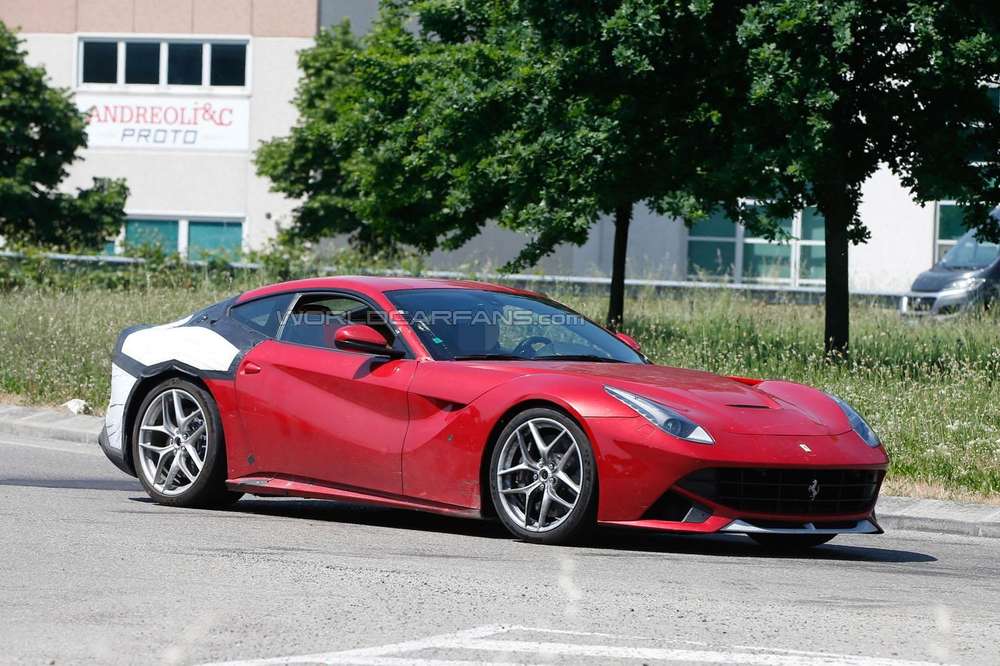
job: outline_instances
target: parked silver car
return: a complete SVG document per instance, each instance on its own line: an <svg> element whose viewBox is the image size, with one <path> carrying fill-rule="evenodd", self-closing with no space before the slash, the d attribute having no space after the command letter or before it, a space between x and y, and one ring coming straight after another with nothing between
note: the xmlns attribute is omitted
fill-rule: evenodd
<svg viewBox="0 0 1000 666"><path fill-rule="evenodd" d="M973 305L987 305L1000 295L1000 246L994 243L981 242L976 239L974 231L969 231L959 239L955 246L931 269L920 274L913 283L910 294L901 300L901 310L904 314L923 315L947 315L954 314Z"/></svg>

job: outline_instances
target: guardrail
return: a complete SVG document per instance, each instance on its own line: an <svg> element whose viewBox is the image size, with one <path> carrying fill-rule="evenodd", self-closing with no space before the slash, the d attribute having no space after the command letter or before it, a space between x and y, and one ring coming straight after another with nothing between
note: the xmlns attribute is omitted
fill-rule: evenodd
<svg viewBox="0 0 1000 666"><path fill-rule="evenodd" d="M657 291L709 290L725 290L745 293L771 301L789 301L803 303L821 302L825 293L823 286L799 287L777 284L721 282L627 278L624 285L631 291L650 289ZM577 276L487 272L475 273L441 270L420 271L420 276L447 279L470 279L499 282L537 289L549 285L587 290L603 290L610 286L611 278L602 276ZM43 253L44 258L58 262L115 265L141 265L146 261L140 258L111 255L81 255L58 253ZM928 295L909 291L895 292L872 290L851 290L851 297L888 307L899 308L903 298ZM229 267L236 270L258 270L261 264L253 262L229 262ZM370 275L402 276L410 273L398 269L367 271ZM0 258L18 259L25 257L22 253L0 250ZM185 260L186 264L197 267L207 266L208 262L201 260ZM328 275L336 273L336 268L327 266L319 269L319 274Z"/></svg>
<svg viewBox="0 0 1000 666"><path fill-rule="evenodd" d="M40 256L53 261L71 263L103 264L114 265L142 265L146 260L142 258L113 255L83 255L49 252L51 253L40 253ZM229 267L236 269L256 270L260 268L260 264L252 262L226 262ZM0 250L0 258L20 259L25 257L24 253ZM184 260L184 263L192 266L205 267L209 262L202 260Z"/></svg>

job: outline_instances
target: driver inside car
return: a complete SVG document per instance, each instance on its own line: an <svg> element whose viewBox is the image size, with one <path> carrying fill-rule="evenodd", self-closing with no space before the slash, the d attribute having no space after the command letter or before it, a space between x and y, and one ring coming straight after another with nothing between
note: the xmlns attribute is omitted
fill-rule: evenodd
<svg viewBox="0 0 1000 666"><path fill-rule="evenodd" d="M453 339L447 342L454 354L461 355L499 354L504 352L499 343L500 332L499 319L501 315L501 310L483 305L474 312L470 321L452 329L454 333Z"/></svg>

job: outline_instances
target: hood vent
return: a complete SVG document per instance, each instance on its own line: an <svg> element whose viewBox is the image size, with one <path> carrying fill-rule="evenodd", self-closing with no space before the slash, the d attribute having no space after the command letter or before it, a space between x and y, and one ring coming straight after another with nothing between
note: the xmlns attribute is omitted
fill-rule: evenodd
<svg viewBox="0 0 1000 666"><path fill-rule="evenodd" d="M756 404L728 404L725 406L729 407L743 409L770 409L770 407L766 405Z"/></svg>

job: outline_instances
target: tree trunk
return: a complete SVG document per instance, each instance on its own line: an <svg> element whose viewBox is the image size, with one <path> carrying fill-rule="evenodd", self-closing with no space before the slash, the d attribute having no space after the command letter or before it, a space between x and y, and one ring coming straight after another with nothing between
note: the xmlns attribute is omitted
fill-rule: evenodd
<svg viewBox="0 0 1000 666"><path fill-rule="evenodd" d="M832 360L846 358L849 350L850 311L849 306L849 293L848 228L853 218L854 205L850 193L845 189L834 193L819 202L819 208L825 220L826 280L825 289L825 320L824 347L827 358Z"/></svg>
<svg viewBox="0 0 1000 666"><path fill-rule="evenodd" d="M617 332L623 324L626 264L629 228L632 217L632 203L618 205L615 211L615 231L609 304L606 322L607 328Z"/></svg>

